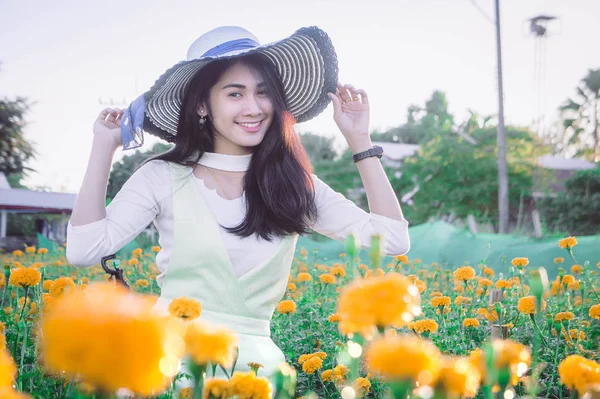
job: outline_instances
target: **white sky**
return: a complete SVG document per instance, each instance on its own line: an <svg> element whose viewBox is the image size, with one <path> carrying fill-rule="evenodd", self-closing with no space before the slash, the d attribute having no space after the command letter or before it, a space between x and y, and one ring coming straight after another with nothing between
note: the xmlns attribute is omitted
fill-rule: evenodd
<svg viewBox="0 0 600 399"><path fill-rule="evenodd" d="M125 99L129 102L148 89L167 68L184 59L189 45L203 32L222 25L240 25L254 33L262 43L268 43L290 35L301 26L317 25L330 34L338 55L341 81L366 90L371 100L371 128L386 128L406 122L406 107L412 103L422 104L435 89L446 91L451 111L461 119L469 107L482 114L493 114L497 110L495 36L494 26L473 6L474 1L490 18L494 17L493 0L340 0L318 1L260 0L228 0L217 2L205 0L55 1L4 1L0 5L0 96L25 96L35 103L27 117L26 137L36 144L38 158L30 165L38 171L24 182L31 186L45 186L57 191L76 193L81 185L91 147L93 122L103 106L98 99ZM558 15L560 19L546 45L546 86L544 100L548 120L556 118L556 108L569 96L588 69L600 67L599 40L600 0L501 0L506 123L529 125L537 112L534 78L534 39L527 34L527 19L540 14ZM331 107L313 121L297 125L297 132L312 131L335 136L342 145L343 137L334 124ZM145 150L158 140L146 134ZM128 153L118 150L115 161Z"/></svg>

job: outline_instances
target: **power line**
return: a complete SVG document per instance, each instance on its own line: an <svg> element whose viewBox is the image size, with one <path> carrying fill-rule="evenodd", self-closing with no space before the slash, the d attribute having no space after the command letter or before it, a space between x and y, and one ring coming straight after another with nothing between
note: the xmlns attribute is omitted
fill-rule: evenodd
<svg viewBox="0 0 600 399"><path fill-rule="evenodd" d="M476 8L478 12L488 20L491 24L495 24L495 21L489 16L487 14L476 2L476 0L470 0L470 3Z"/></svg>

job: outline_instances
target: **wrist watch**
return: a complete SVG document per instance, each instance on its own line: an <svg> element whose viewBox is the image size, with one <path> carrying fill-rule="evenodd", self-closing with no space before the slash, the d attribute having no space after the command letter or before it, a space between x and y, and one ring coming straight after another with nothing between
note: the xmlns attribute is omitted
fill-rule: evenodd
<svg viewBox="0 0 600 399"><path fill-rule="evenodd" d="M354 163L366 158L376 156L380 159L381 158L383 153L383 149L381 146L375 145L370 149L353 155L353 159Z"/></svg>

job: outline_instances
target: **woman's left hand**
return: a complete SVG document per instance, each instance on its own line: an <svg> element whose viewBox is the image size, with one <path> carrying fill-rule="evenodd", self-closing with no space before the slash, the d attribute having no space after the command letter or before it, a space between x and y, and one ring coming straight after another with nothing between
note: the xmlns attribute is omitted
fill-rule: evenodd
<svg viewBox="0 0 600 399"><path fill-rule="evenodd" d="M334 119L341 132L349 143L369 138L369 103L367 95L365 91L361 89L355 89L352 85L348 84L344 85L340 82L338 82L336 94L328 93L328 95L332 100L334 107Z"/></svg>

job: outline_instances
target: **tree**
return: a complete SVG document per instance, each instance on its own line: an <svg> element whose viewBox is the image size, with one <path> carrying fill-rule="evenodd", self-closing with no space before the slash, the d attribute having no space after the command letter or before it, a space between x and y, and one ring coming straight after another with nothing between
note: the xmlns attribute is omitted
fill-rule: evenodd
<svg viewBox="0 0 600 399"><path fill-rule="evenodd" d="M338 155L334 148L334 138L320 135L308 132L299 135L301 141L308 155L312 165L318 162L332 160Z"/></svg>
<svg viewBox="0 0 600 399"><path fill-rule="evenodd" d="M491 223L497 226L498 206L498 181L496 155L496 127L492 126L484 129L479 128L472 131L471 136L478 142L475 146L460 136L452 135L439 136L422 146L418 154L405 160L400 178L392 178L391 183L397 193L408 192L418 185L418 191L413 197L414 205L404 207L407 218L413 224L425 223L430 217L454 214L461 219L472 213L478 221ZM541 145L528 130L508 127L507 132L508 166L511 183L510 203L514 209L518 208L521 195L526 197L530 194L532 186L532 172L535 166L529 161L534 148Z"/></svg>
<svg viewBox="0 0 600 399"><path fill-rule="evenodd" d="M133 154L124 156L121 161L114 163L109 177L109 181L107 189L107 198L109 201L114 198L124 184L134 172L137 167L144 161L154 155L168 151L173 146L161 143L156 143L150 150L143 152L136 150Z"/></svg>
<svg viewBox="0 0 600 399"><path fill-rule="evenodd" d="M35 159L36 153L32 145L24 136L23 129L26 125L25 120L25 114L29 110L29 106L25 98L18 97L16 100L9 100L5 98L0 100L0 171L6 175L11 187L18 188L23 187L21 180L30 172L34 172L35 170L27 166L28 162Z"/></svg>
<svg viewBox="0 0 600 399"><path fill-rule="evenodd" d="M576 89L577 96L575 100L569 98L564 105L559 108L563 122L563 138L560 149L568 156L580 156L584 155L596 162L600 162L600 69L589 70L587 75L581 80L579 85Z"/></svg>
<svg viewBox="0 0 600 399"><path fill-rule="evenodd" d="M407 112L407 121L406 123L383 132L375 132L371 134L372 141L390 142L394 142L406 144L424 144L436 137L450 133L455 120L448 110L448 104L445 93L436 90L426 102L424 107L413 104L408 107Z"/></svg>

